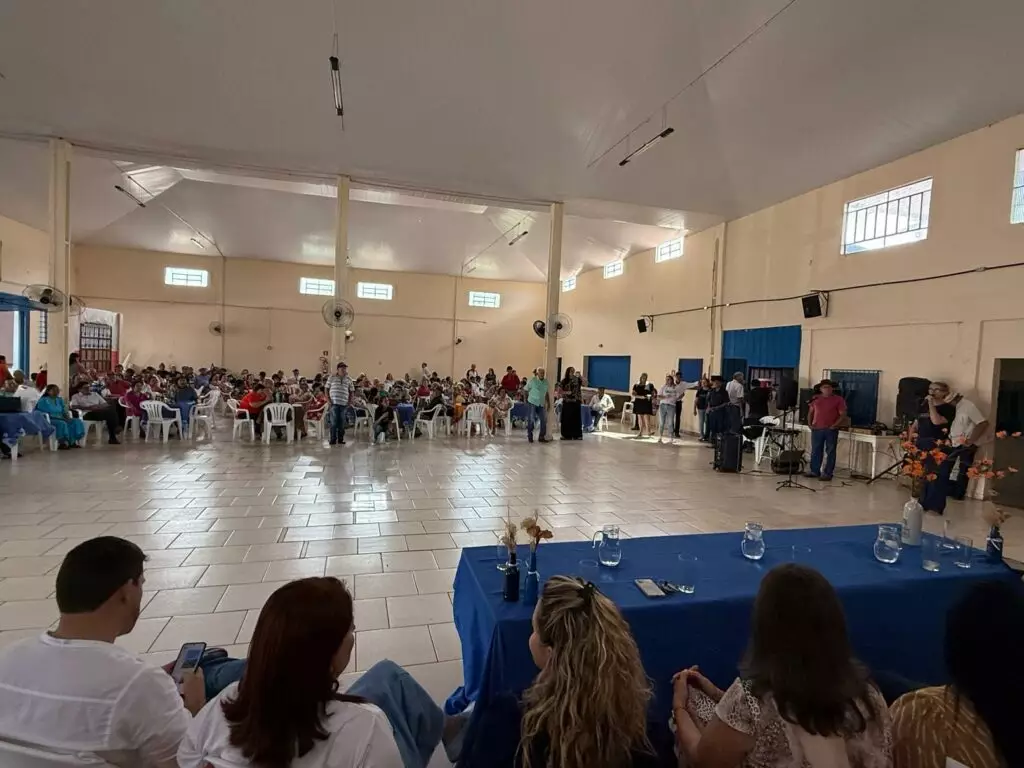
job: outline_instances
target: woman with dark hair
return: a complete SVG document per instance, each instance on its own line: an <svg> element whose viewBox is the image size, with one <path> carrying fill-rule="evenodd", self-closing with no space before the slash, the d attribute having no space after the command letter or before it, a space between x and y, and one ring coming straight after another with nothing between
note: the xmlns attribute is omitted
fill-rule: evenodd
<svg viewBox="0 0 1024 768"><path fill-rule="evenodd" d="M870 768L886 768L892 764L890 722L885 703L863 666L853 659L841 603L829 582L817 571L795 563L775 567L762 581L753 609L751 636L739 678L723 693L693 667L674 676L673 717L676 723L680 765L703 766L743 766L747 768L780 768L792 766Z"/></svg>
<svg viewBox="0 0 1024 768"><path fill-rule="evenodd" d="M637 383L632 387L633 401L633 412L638 421L639 431L635 437L642 440L645 436L653 438L653 399L656 394L656 390L653 384L649 382L647 373L642 373Z"/></svg>
<svg viewBox="0 0 1024 768"><path fill-rule="evenodd" d="M1024 745L1019 734L1021 708L1017 698L1024 683L1024 668L1013 659L1024 632L1024 594L1019 584L987 582L974 586L949 612L946 619L945 652L946 667L952 682L949 686L923 688L902 696L892 705L894 760L895 768L928 768L946 765L947 758L974 768L995 768L1024 765ZM1005 659L1006 664L993 664L993 659Z"/></svg>
<svg viewBox="0 0 1024 768"><path fill-rule="evenodd" d="M582 440L581 400L582 378L576 371L574 367L570 366L566 370L564 377L561 383L563 401L560 416L560 432L563 440Z"/></svg>
<svg viewBox="0 0 1024 768"><path fill-rule="evenodd" d="M424 768L444 734L447 743L460 736L461 718L446 718L424 689L394 662L382 661L370 668L345 694L339 693L338 677L349 663L355 644L352 597L341 581L332 577L314 577L288 583L274 592L261 611L250 646L247 668L240 682L227 687L195 717L178 751L178 762L181 768L346 768Z"/></svg>

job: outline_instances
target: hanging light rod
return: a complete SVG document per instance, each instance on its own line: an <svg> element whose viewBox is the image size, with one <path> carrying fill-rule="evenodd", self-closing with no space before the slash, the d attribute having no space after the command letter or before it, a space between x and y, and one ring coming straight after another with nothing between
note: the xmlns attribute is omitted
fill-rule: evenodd
<svg viewBox="0 0 1024 768"><path fill-rule="evenodd" d="M333 55L329 57L331 72L331 77L335 104L337 116L344 117L344 108L341 84L340 67L339 57Z"/></svg>
<svg viewBox="0 0 1024 768"><path fill-rule="evenodd" d="M145 208L146 204L137 197L122 186L118 184L119 185L113 185L115 189L129 198L141 208Z"/></svg>
<svg viewBox="0 0 1024 768"><path fill-rule="evenodd" d="M513 246L528 234L529 232L528 230L524 230L518 234L510 241L508 243L509 246Z"/></svg>
<svg viewBox="0 0 1024 768"><path fill-rule="evenodd" d="M619 166L625 166L633 159L649 149L663 139L675 132L673 127L667 127L638 148L627 155L619 162Z"/></svg>

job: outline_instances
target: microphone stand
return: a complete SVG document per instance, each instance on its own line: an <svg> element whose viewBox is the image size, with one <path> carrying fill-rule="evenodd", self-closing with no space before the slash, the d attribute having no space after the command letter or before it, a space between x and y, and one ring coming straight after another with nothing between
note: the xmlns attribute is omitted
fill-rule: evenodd
<svg viewBox="0 0 1024 768"><path fill-rule="evenodd" d="M816 489L812 488L794 480L793 469L794 462L790 461L788 463L788 474L787 479L778 483L776 490L780 490L783 488L796 488L816 492ZM795 450L794 446L795 436L795 429L787 432L786 425L786 417L787 413L792 413L795 420L795 412L787 408L783 413L783 433L789 440L789 451Z"/></svg>

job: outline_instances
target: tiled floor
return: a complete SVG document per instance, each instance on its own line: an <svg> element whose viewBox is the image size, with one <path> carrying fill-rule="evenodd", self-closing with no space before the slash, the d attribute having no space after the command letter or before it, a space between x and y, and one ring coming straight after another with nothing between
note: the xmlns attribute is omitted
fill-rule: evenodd
<svg viewBox="0 0 1024 768"><path fill-rule="evenodd" d="M290 579L327 574L345 578L356 597L357 648L348 681L385 656L407 666L440 702L461 682L460 645L452 622L451 587L461 547L492 544L506 514L517 520L538 511L559 541L588 539L601 524L618 523L627 537L737 530L750 518L773 528L894 521L908 493L892 481L821 486L819 492L774 489L778 478L767 474L720 475L710 470L710 450L691 440L672 447L623 439L626 435L589 436L582 442L527 445L522 433L489 439L441 438L372 447L364 440L332 449L311 441L289 445L236 443L219 431L215 441L192 446L130 443L121 447L96 446L55 454L32 451L17 461L0 463L0 646L38 632L56 620L52 583L62 555L81 540L105 533L135 540L148 554L145 606L136 630L119 642L164 663L184 641L202 640L244 655L261 606L273 590ZM951 503L951 530L970 535L983 546L985 530L979 502ZM1024 525L1015 518L1006 527L1007 555L1024 559Z"/></svg>

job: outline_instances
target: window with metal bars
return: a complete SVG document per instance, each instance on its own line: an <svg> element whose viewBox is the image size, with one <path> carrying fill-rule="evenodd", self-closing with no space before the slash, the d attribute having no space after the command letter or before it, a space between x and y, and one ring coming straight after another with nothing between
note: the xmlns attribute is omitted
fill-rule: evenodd
<svg viewBox="0 0 1024 768"><path fill-rule="evenodd" d="M848 254L880 249L927 239L932 188L932 179L928 178L874 195L849 202L845 204L841 253Z"/></svg>

